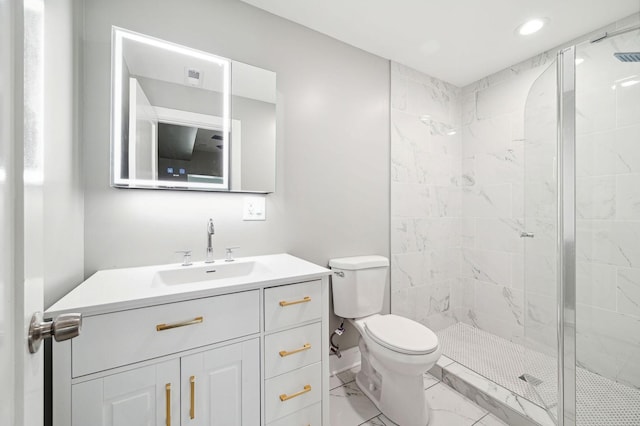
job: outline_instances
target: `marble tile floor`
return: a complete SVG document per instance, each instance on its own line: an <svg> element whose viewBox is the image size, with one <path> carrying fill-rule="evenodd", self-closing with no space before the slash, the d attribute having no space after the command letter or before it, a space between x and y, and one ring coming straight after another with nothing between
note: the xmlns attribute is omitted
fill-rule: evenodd
<svg viewBox="0 0 640 426"><path fill-rule="evenodd" d="M458 393L429 373L425 373L424 378L425 393L429 404L432 410L432 419L428 426L503 426L507 424L470 400ZM331 377L330 406L330 426L397 426L380 412L369 398L361 392L355 382L355 375L360 367L355 368L339 373Z"/></svg>

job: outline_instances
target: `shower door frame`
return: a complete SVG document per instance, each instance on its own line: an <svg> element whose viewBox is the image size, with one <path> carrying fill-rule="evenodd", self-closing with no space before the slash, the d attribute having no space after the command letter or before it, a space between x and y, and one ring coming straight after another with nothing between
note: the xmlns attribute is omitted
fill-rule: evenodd
<svg viewBox="0 0 640 426"><path fill-rule="evenodd" d="M559 426L576 426L576 420L576 213L576 106L575 67L576 47L572 46L559 52L557 60L558 96L558 141L557 148L558 222L557 245L558 253L557 288L558 391L557 422Z"/></svg>

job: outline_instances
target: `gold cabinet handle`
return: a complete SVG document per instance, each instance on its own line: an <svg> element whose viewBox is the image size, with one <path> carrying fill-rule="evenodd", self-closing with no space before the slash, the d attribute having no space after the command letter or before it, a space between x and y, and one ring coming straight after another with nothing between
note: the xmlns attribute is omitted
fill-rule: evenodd
<svg viewBox="0 0 640 426"><path fill-rule="evenodd" d="M180 322L168 324L164 324L166 323L156 325L156 330L158 331L162 331L177 328L191 325L198 324L203 322L203 316L199 316L191 320Z"/></svg>
<svg viewBox="0 0 640 426"><path fill-rule="evenodd" d="M195 419L195 376L190 376L190 388L191 392L190 405L190 419Z"/></svg>
<svg viewBox="0 0 640 426"><path fill-rule="evenodd" d="M172 384L168 383L165 385L166 397L166 426L171 426L171 385Z"/></svg>
<svg viewBox="0 0 640 426"><path fill-rule="evenodd" d="M311 345L310 343L306 343L300 348L290 351L283 350L279 352L280 357L284 357L298 353L304 351L311 349Z"/></svg>
<svg viewBox="0 0 640 426"><path fill-rule="evenodd" d="M282 402L286 401L304 394L310 392L311 390L311 385L305 385L303 390L293 394L289 395L285 394L281 394L279 397Z"/></svg>
<svg viewBox="0 0 640 426"><path fill-rule="evenodd" d="M302 303L306 303L311 301L311 297L307 296L303 297L305 298L299 300L293 301L280 301L279 304L282 307L298 304Z"/></svg>

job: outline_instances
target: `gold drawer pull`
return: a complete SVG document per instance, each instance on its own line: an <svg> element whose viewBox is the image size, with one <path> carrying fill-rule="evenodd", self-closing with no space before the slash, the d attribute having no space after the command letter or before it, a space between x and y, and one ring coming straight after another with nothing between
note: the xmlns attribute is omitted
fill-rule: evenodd
<svg viewBox="0 0 640 426"><path fill-rule="evenodd" d="M191 393L190 404L190 419L195 419L195 376L190 376L190 389Z"/></svg>
<svg viewBox="0 0 640 426"><path fill-rule="evenodd" d="M156 330L158 331L162 331L177 328L191 325L198 324L203 322L203 318L204 317L200 316L190 320L176 323L168 324L160 324L156 325Z"/></svg>
<svg viewBox="0 0 640 426"><path fill-rule="evenodd" d="M303 345L303 347L290 351L288 351L284 350L279 352L280 357L284 357L298 353L304 351L311 349L311 343L307 343Z"/></svg>
<svg viewBox="0 0 640 426"><path fill-rule="evenodd" d="M280 301L279 304L282 307L298 304L302 303L306 303L311 301L311 297L307 296L306 296L302 299L298 300L289 302L287 301Z"/></svg>
<svg viewBox="0 0 640 426"><path fill-rule="evenodd" d="M172 384L168 383L165 385L166 395L166 426L171 426L171 385Z"/></svg>
<svg viewBox="0 0 640 426"><path fill-rule="evenodd" d="M311 385L305 385L303 390L296 393L290 395L282 394L279 397L282 402L283 402L309 392L311 391Z"/></svg>

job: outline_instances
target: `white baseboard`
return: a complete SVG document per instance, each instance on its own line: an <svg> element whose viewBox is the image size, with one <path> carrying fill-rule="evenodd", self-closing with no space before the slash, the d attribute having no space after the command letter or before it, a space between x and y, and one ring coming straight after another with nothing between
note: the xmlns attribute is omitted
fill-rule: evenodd
<svg viewBox="0 0 640 426"><path fill-rule="evenodd" d="M358 346L357 346L341 351L341 359L332 354L329 359L330 375L334 375L343 371L348 370L360 364L361 360L360 356L360 352Z"/></svg>

